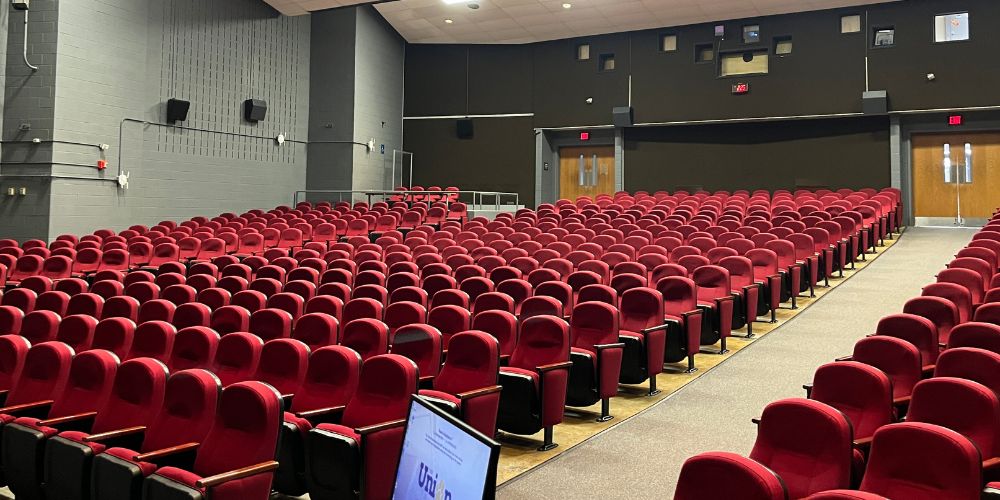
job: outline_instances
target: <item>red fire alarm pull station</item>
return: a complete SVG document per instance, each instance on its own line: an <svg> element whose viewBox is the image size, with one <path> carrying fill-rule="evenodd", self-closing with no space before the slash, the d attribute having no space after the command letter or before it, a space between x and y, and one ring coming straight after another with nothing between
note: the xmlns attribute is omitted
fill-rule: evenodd
<svg viewBox="0 0 1000 500"><path fill-rule="evenodd" d="M98 160L97 165L97 169L100 170L105 170L107 167L107 161L102 159L103 160Z"/></svg>

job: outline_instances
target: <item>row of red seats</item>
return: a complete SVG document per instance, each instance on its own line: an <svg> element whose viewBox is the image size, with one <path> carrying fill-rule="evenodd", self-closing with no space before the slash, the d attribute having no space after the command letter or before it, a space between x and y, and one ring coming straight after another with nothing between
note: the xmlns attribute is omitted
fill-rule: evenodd
<svg viewBox="0 0 1000 500"><path fill-rule="evenodd" d="M419 202L424 201L434 202L439 201L452 202L457 202L459 197L459 188L453 186L449 186L443 189L439 186L430 186L425 189L422 185L414 185L409 187L403 186L396 186L393 191L402 192L408 192L410 193L394 194L389 199L396 202L407 201Z"/></svg>
<svg viewBox="0 0 1000 500"><path fill-rule="evenodd" d="M820 367L807 388L808 400L784 400L769 405L761 419L757 443L748 460L732 454L711 453L692 458L685 465L675 499L729 498L725 489L694 486L707 475L726 473L742 491L757 491L761 498L959 498L994 498L1000 484L986 482L1000 480L1000 349L1000 302L1000 289L986 289L997 284L1000 237L1000 218L993 219L937 276L937 282L924 287L921 296L907 301L902 312L880 319L874 334L857 342L852 355ZM801 475L803 470L829 470L823 477Z"/></svg>

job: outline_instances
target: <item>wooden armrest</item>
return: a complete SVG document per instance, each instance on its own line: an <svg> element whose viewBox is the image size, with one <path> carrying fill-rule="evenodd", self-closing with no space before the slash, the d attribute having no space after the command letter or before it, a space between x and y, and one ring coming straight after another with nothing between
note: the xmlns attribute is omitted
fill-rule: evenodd
<svg viewBox="0 0 1000 500"><path fill-rule="evenodd" d="M424 381L430 381L434 379L436 377L433 375L424 375L426 376L421 376L419 377L419 381L423 382Z"/></svg>
<svg viewBox="0 0 1000 500"><path fill-rule="evenodd" d="M760 418L751 418L751 422L756 425L759 425L761 421Z"/></svg>
<svg viewBox="0 0 1000 500"><path fill-rule="evenodd" d="M844 361L851 361L853 360L853 356L851 355L847 355L849 356L846 356L835 358L835 361L839 361L837 362Z"/></svg>
<svg viewBox="0 0 1000 500"><path fill-rule="evenodd" d="M479 389L462 393L455 395L461 400L465 400L480 396L489 394L498 393L501 391L502 387L498 385L486 387Z"/></svg>
<svg viewBox="0 0 1000 500"><path fill-rule="evenodd" d="M869 446L871 444L873 437L869 436L864 438L855 439L853 442L855 447L862 448Z"/></svg>
<svg viewBox="0 0 1000 500"><path fill-rule="evenodd" d="M194 451L201 444L196 442L191 442L180 445L153 451L142 454L138 454L133 457L133 460L138 461L150 461L167 456L184 452Z"/></svg>
<svg viewBox="0 0 1000 500"><path fill-rule="evenodd" d="M92 434L84 438L84 442L98 442L104 440L117 438L139 433L144 432L146 428L145 426L138 426L126 428L96 434Z"/></svg>
<svg viewBox="0 0 1000 500"><path fill-rule="evenodd" d="M604 344L594 345L594 347L598 352L609 349L613 349L617 348L624 349L625 345L624 343L612 343L610 344Z"/></svg>
<svg viewBox="0 0 1000 500"><path fill-rule="evenodd" d="M308 419L313 418L324 415L341 412L347 407L342 405L340 406L328 407L294 413L297 417L302 418Z"/></svg>
<svg viewBox="0 0 1000 500"><path fill-rule="evenodd" d="M938 345L940 349L943 349L947 348L947 344L945 343L939 343Z"/></svg>
<svg viewBox="0 0 1000 500"><path fill-rule="evenodd" d="M670 322L656 326L640 330L639 334L640 333L646 334L649 333L661 330L665 330L678 323L674 321L675 322Z"/></svg>
<svg viewBox="0 0 1000 500"><path fill-rule="evenodd" d="M893 400L893 404L896 405L908 404L910 402L911 398L910 396L903 396L905 397L895 398Z"/></svg>
<svg viewBox="0 0 1000 500"><path fill-rule="evenodd" d="M989 459L982 462L983 469L993 468L999 466L1000 466L1000 457L994 457Z"/></svg>
<svg viewBox="0 0 1000 500"><path fill-rule="evenodd" d="M391 421L355 429L358 434L362 436L376 432L387 430L404 426L406 422L405 418L397 420Z"/></svg>
<svg viewBox="0 0 1000 500"><path fill-rule="evenodd" d="M276 461L269 461L204 478L197 481L196 484L199 488L209 488L231 481L241 479L260 474L272 472L278 468L279 463Z"/></svg>
<svg viewBox="0 0 1000 500"><path fill-rule="evenodd" d="M554 363L540 366L536 367L536 371L540 373L540 374L559 369L569 369L572 365L572 361L566 361L564 362Z"/></svg>
<svg viewBox="0 0 1000 500"><path fill-rule="evenodd" d="M55 426L63 424L95 417L98 412L88 412L84 413L39 421L37 425L42 426Z"/></svg>
<svg viewBox="0 0 1000 500"><path fill-rule="evenodd" d="M9 406L0 408L0 414L11 413L27 410L31 409L40 408L53 404L53 400L43 400L30 403Z"/></svg>
<svg viewBox="0 0 1000 500"><path fill-rule="evenodd" d="M802 387L804 390L809 391L813 388L813 384L809 383L810 384L803 384Z"/></svg>
<svg viewBox="0 0 1000 500"><path fill-rule="evenodd" d="M681 313L682 318L686 319L691 316L698 315L703 315L703 311L701 309L698 309L694 310Z"/></svg>

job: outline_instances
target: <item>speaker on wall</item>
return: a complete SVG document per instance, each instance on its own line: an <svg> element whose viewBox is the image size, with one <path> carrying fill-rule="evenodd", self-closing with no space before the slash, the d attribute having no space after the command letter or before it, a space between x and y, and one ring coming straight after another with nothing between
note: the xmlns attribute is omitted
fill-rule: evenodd
<svg viewBox="0 0 1000 500"><path fill-rule="evenodd" d="M456 121L456 134L458 139L472 139L474 136L474 130L473 121L470 119L460 119Z"/></svg>
<svg viewBox="0 0 1000 500"><path fill-rule="evenodd" d="M883 115L888 113L888 101L887 92L883 90L881 91L867 91L863 92L862 100L863 100L862 110L865 115Z"/></svg>
<svg viewBox="0 0 1000 500"><path fill-rule="evenodd" d="M632 127L633 123L633 109L629 106L624 107L617 107L613 108L613 123L616 128Z"/></svg>
<svg viewBox="0 0 1000 500"><path fill-rule="evenodd" d="M247 121L255 123L264 120L267 112L267 102L260 99L247 99L244 103L244 116Z"/></svg>
<svg viewBox="0 0 1000 500"><path fill-rule="evenodd" d="M190 107L190 102L185 100L175 99L172 98L167 101L167 110L166 121L169 123L174 123L178 121L185 121Z"/></svg>

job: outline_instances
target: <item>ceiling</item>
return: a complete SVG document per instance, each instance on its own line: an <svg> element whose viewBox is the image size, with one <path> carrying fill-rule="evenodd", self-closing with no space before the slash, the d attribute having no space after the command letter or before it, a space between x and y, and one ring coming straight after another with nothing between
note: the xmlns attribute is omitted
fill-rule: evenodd
<svg viewBox="0 0 1000 500"><path fill-rule="evenodd" d="M412 43L491 43L514 44L664 27L878 3L896 0L471 0L449 5L442 0L398 0L375 4L376 8L406 40ZM373 2L366 0L264 0L286 15L299 15L312 11ZM468 4L479 4L479 9L470 9ZM570 4L571 8L564 8L563 4Z"/></svg>

